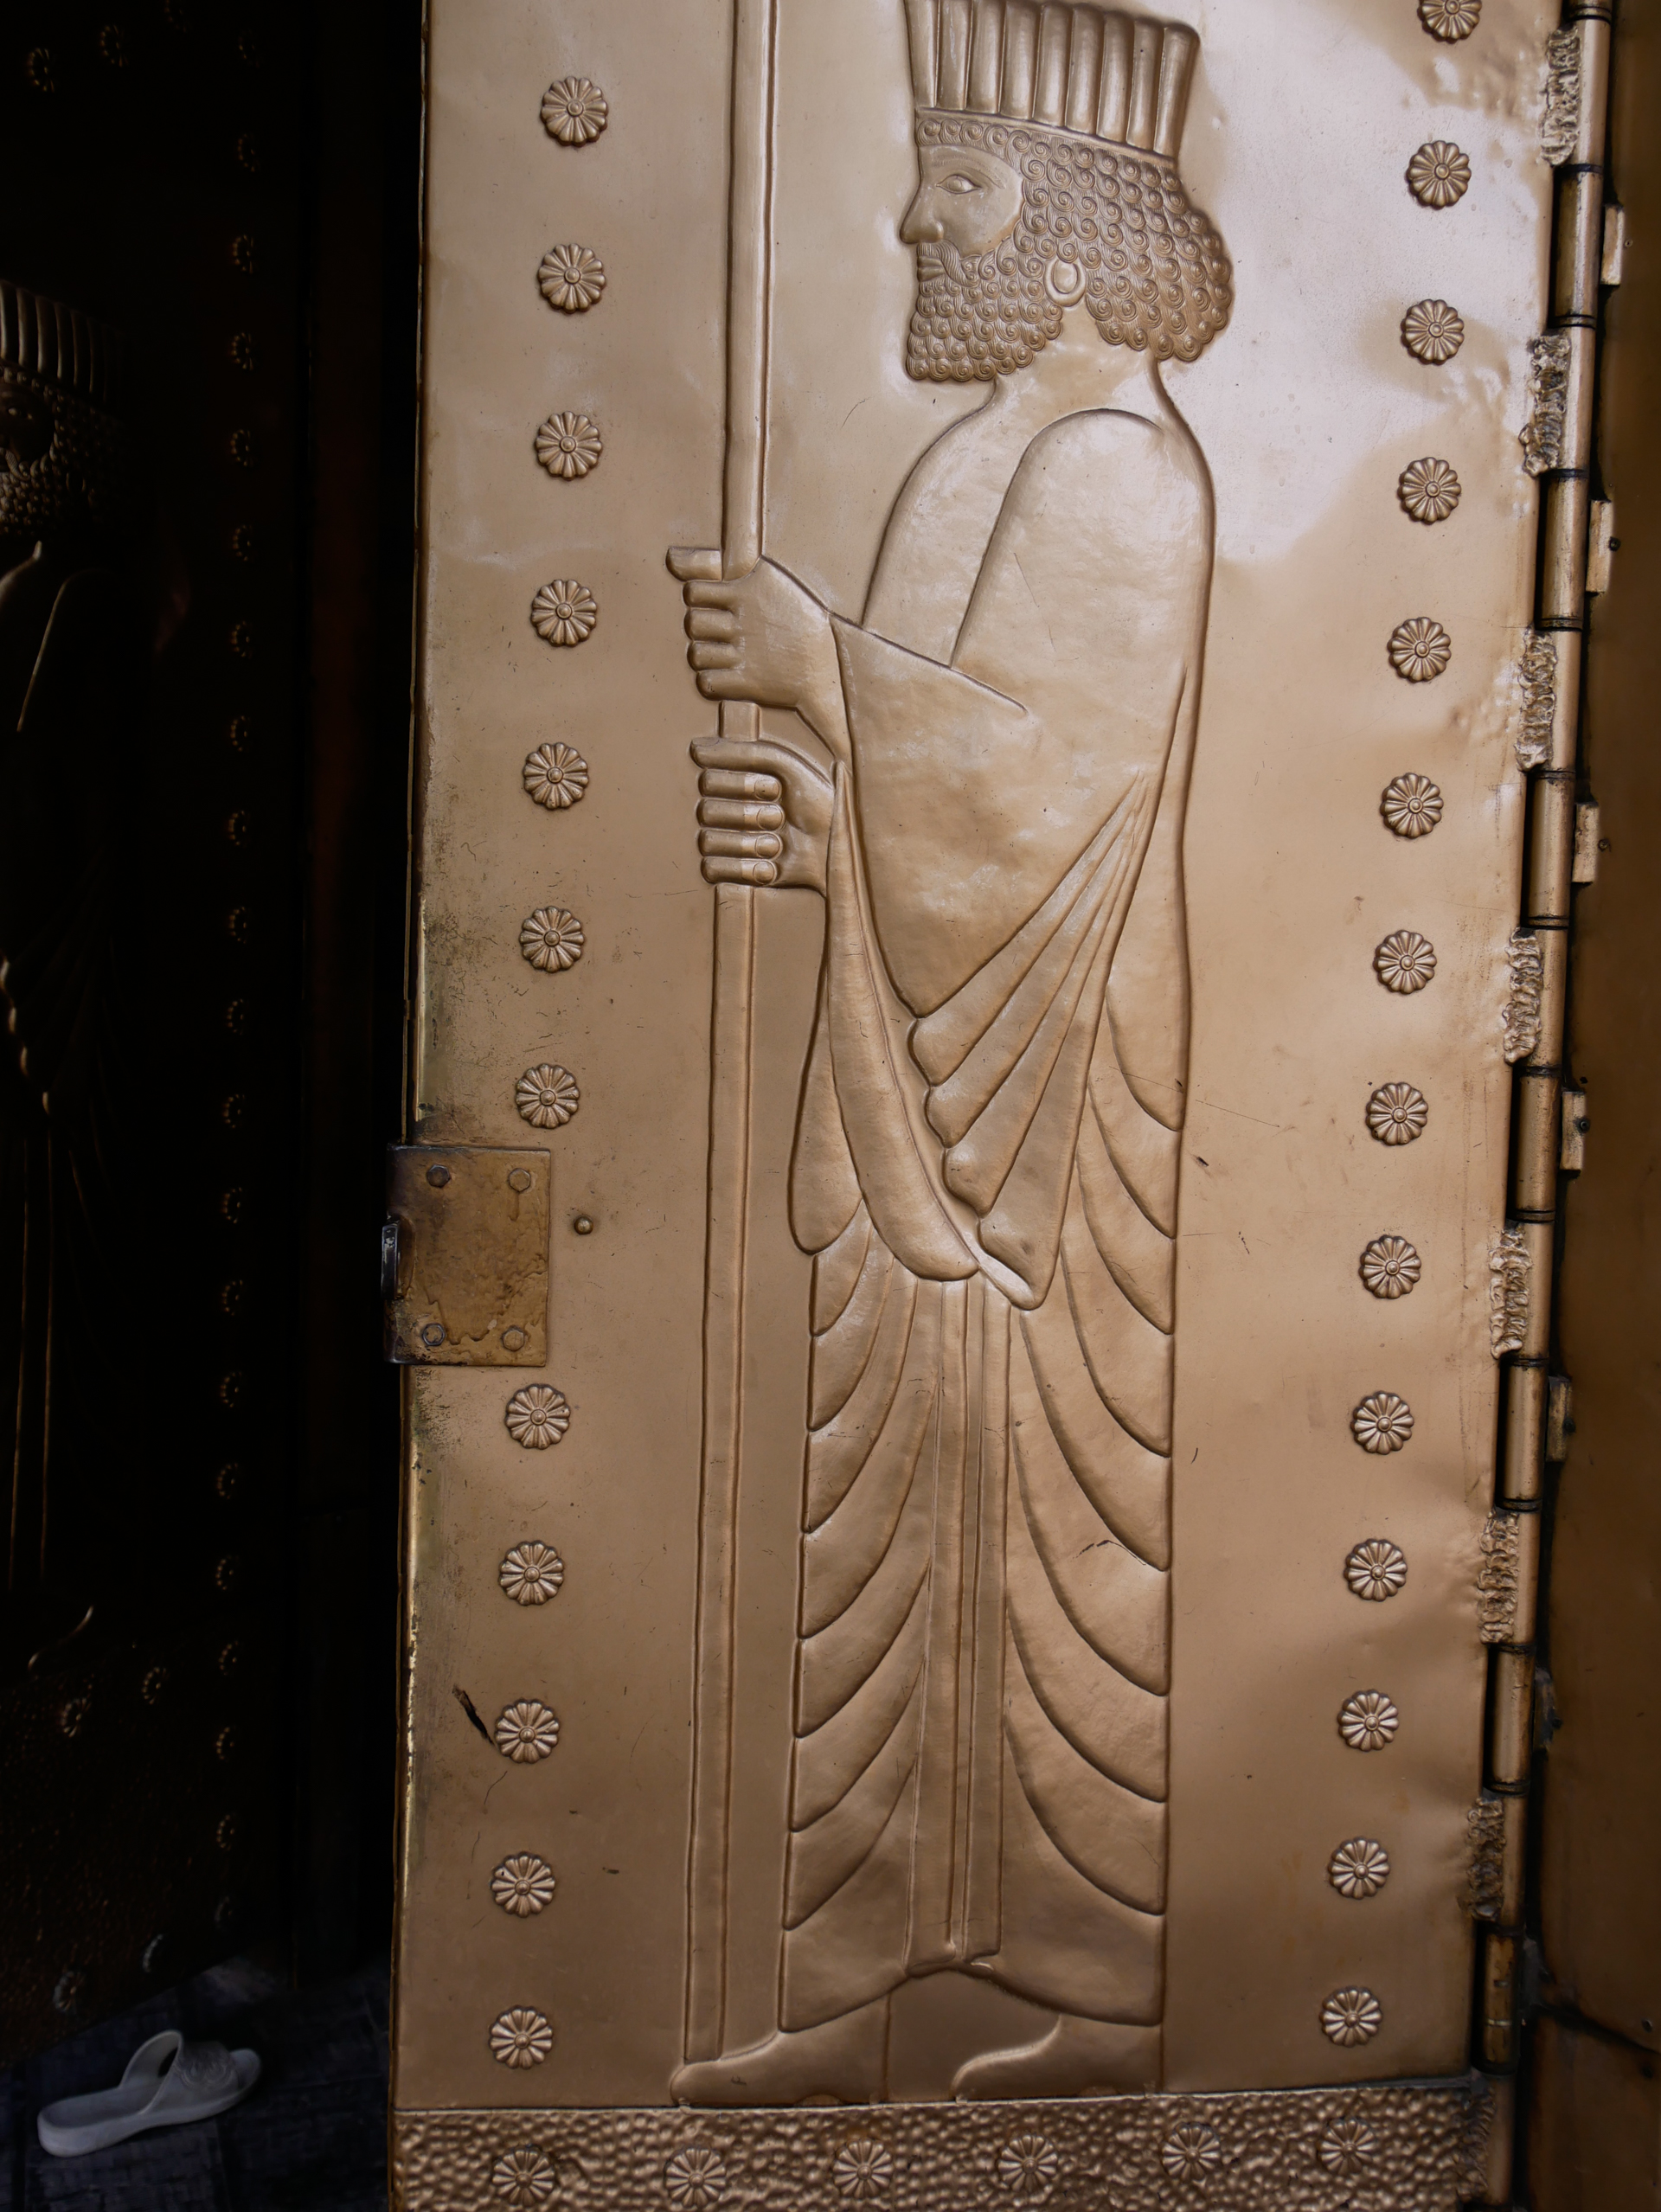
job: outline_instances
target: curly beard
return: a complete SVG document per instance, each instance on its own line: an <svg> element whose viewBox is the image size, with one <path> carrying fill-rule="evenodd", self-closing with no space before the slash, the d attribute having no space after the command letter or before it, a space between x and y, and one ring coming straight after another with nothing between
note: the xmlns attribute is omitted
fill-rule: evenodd
<svg viewBox="0 0 1661 2212"><path fill-rule="evenodd" d="M994 253L966 262L947 240L916 247L918 291L907 335L906 372L916 381L979 381L1028 366L1048 340L1060 335L1063 311L1046 293L1036 257L1020 255L1010 241Z"/></svg>

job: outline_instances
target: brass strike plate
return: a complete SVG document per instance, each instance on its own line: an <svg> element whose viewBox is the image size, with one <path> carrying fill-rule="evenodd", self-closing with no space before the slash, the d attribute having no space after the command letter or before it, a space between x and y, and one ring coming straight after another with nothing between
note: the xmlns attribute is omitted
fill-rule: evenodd
<svg viewBox="0 0 1661 2212"><path fill-rule="evenodd" d="M382 1279L388 1360L401 1364L539 1367L546 1362L551 1164L546 1150L471 1146L389 1146L388 1218L382 1234Z"/></svg>

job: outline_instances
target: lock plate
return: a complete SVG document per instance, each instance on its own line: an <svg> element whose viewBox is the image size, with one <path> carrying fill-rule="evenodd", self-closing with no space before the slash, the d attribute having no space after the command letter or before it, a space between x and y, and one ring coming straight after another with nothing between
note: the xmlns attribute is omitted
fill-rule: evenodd
<svg viewBox="0 0 1661 2212"><path fill-rule="evenodd" d="M388 1219L383 1233L382 1268L386 1357L399 1364L539 1367L546 1362L551 1164L547 1150L472 1146L389 1146Z"/></svg>

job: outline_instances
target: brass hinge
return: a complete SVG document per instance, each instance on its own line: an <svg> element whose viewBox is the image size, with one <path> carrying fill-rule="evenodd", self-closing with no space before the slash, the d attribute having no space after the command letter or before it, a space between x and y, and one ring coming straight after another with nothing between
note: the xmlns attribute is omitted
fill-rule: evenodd
<svg viewBox="0 0 1661 2212"><path fill-rule="evenodd" d="M388 1214L382 1241L382 1288L385 1315L385 1356L398 1364L537 1367L546 1363L551 1165L547 1150L415 1145L388 1147Z"/></svg>
<svg viewBox="0 0 1661 2212"><path fill-rule="evenodd" d="M1533 635L1551 634L1553 652L1549 715L1537 714L1518 755L1530 777L1530 855L1522 920L1540 942L1539 1014L1507 1022L1519 1045L1510 1209L1525 1234L1535 1287L1520 1346L1505 1351L1505 1429L1478 1589L1490 1657L1485 1797L1525 1806L1533 1762L1554 1725L1549 1677L1536 1667L1540 1515L1546 1465L1562 1457L1569 1425L1567 1383L1548 1373L1551 1284L1561 1176L1583 1169L1587 1120L1584 1093L1562 1080L1571 883L1592 881L1600 841L1595 806L1574 805L1579 689L1588 595L1608 591L1618 542L1613 503L1592 498L1599 285L1620 280L1626 234L1618 209L1604 205L1604 157L1610 26L1602 0L1569 0L1565 24L1549 40L1546 155L1558 167L1549 328L1533 349L1535 410L1524 435L1525 468L1542 479L1542 537ZM1524 1811L1515 1811L1504 1877L1507 1894L1482 1936L1476 2060L1494 2079L1497 2112L1479 2203L1512 2205L1513 2072L1519 2058ZM1493 1340L1509 1345L1518 1332L1509 1326Z"/></svg>

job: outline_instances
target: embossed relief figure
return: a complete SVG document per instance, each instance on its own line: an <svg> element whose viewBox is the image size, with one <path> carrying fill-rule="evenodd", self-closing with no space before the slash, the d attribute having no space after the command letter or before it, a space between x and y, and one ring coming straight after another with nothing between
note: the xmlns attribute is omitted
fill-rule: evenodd
<svg viewBox="0 0 1661 2212"><path fill-rule="evenodd" d="M133 1330L134 1194L117 1157L142 1107L144 1088L131 1013L144 994L139 968L122 939L123 901L138 871L122 841L132 818L138 744L151 652L176 621L181 604L157 613L133 465L116 410L119 342L84 314L0 282L0 1432L9 1476L4 1672L20 1671L87 1625L103 1561L134 1576L144 1515L132 1458L111 1442L127 1425L124 1350Z"/></svg>
<svg viewBox="0 0 1661 2212"><path fill-rule="evenodd" d="M861 621L836 616L766 560L740 580L686 586L690 657L704 695L794 709L822 741L828 760L775 743L699 745L706 877L820 889L827 935L792 1167L792 1226L816 1267L779 2027L755 2049L682 2068L677 2097L733 2104L882 2095L888 1996L906 1978L955 1969L983 1976L1057 2014L1040 2041L971 2060L953 2085L962 2097L1065 2094L1158 2082L1163 2003L1174 1232L1188 1016L1180 841L1202 670L1214 529L1206 465L1160 382L1163 361L1194 359L1228 317L1231 272L1219 238L1185 196L1175 160L1198 41L1190 29L1082 6L910 0L920 184L901 227L918 260L906 365L916 378L991 382L990 397L927 452L897 497Z"/></svg>

